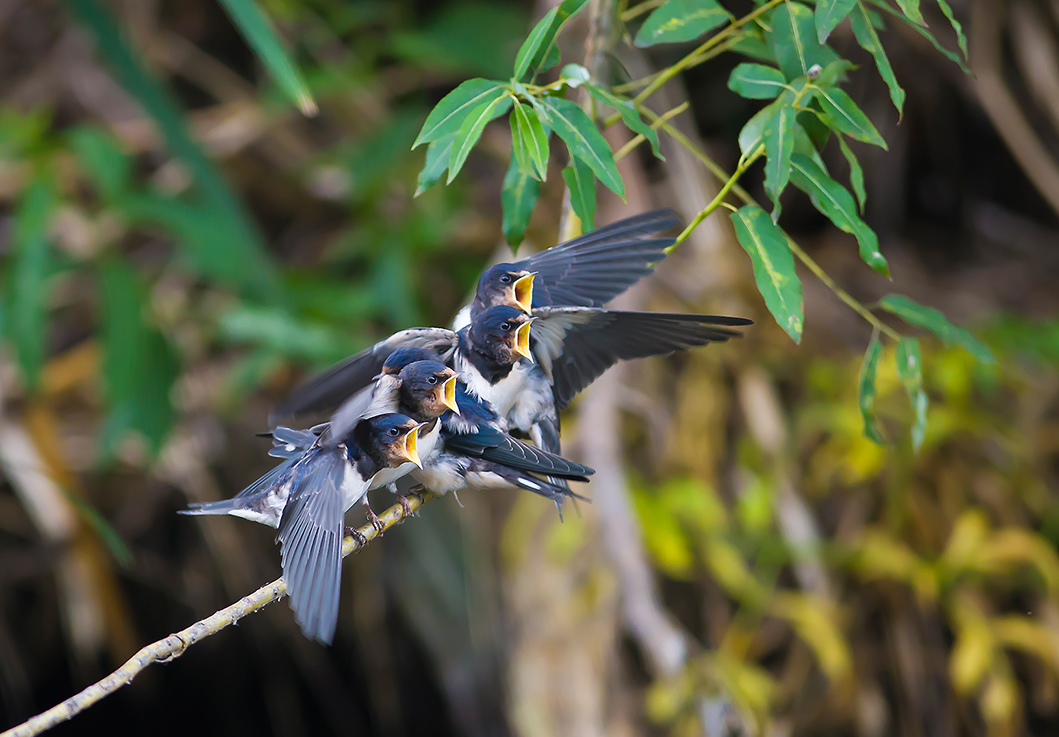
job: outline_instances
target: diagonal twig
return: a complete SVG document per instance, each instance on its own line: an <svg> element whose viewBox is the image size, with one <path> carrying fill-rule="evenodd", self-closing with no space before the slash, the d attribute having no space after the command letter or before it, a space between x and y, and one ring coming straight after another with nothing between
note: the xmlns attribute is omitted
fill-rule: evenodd
<svg viewBox="0 0 1059 737"><path fill-rule="evenodd" d="M153 663L168 662L182 655L191 645L219 632L248 615L283 597L286 593L286 585L282 579L277 579L249 595L182 630L144 647L117 670L56 706L2 733L0 737L30 737L41 733L73 717L129 683L141 672ZM408 496L408 510L403 509L401 504L395 504L380 515L382 530L378 531L369 523L358 529L365 543L358 543L352 536L343 540L342 557L347 556L406 518L436 496L427 490Z"/></svg>

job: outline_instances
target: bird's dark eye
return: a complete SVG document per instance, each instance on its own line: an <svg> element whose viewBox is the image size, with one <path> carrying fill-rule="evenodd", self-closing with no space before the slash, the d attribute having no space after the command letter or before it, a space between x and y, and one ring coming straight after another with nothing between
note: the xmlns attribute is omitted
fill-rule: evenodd
<svg viewBox="0 0 1059 737"><path fill-rule="evenodd" d="M389 432L389 436L390 435L395 437L399 435L399 430L396 428L390 428Z"/></svg>
<svg viewBox="0 0 1059 737"><path fill-rule="evenodd" d="M507 284L511 282L512 280L511 276L508 274L503 274L500 278L501 283Z"/></svg>
<svg viewBox="0 0 1059 737"><path fill-rule="evenodd" d="M504 321L501 325L501 330L505 331L509 331L512 327L510 322L508 321Z"/></svg>
<svg viewBox="0 0 1059 737"><path fill-rule="evenodd" d="M435 376L430 376L428 379L428 383L432 385L433 385L437 384L438 380L439 379Z"/></svg>

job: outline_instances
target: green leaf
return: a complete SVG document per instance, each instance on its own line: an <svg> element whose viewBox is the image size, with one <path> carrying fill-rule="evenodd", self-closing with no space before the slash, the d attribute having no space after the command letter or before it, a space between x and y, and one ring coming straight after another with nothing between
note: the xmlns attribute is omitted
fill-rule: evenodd
<svg viewBox="0 0 1059 737"><path fill-rule="evenodd" d="M526 160L519 159L519 164L523 170L541 180L545 179L550 152L548 144L548 136L535 110L516 101L512 116L512 125L513 145L517 158L521 153Z"/></svg>
<svg viewBox="0 0 1059 737"><path fill-rule="evenodd" d="M571 159L570 165L563 169L562 175L570 192L572 208L582 223L582 233L594 229L594 218L596 207L595 179L589 167L577 157Z"/></svg>
<svg viewBox="0 0 1059 737"><path fill-rule="evenodd" d="M557 19L559 9L557 5L551 9L534 27L517 52L513 74L514 79L519 80L523 78L540 49L547 46L554 38L559 26Z"/></svg>
<svg viewBox="0 0 1059 737"><path fill-rule="evenodd" d="M650 144L654 155L659 159L664 160L659 148L658 132L643 120L631 101L623 99L602 88L595 85L588 85L587 87L591 95L599 102L613 108L621 117L626 126L635 133L643 135Z"/></svg>
<svg viewBox="0 0 1059 737"><path fill-rule="evenodd" d="M132 159L123 152L115 139L102 131L88 126L80 126L70 133L70 142L86 177L92 180L99 191L106 198L112 200L118 197L129 188L132 175Z"/></svg>
<svg viewBox="0 0 1059 737"><path fill-rule="evenodd" d="M304 115L315 116L319 111L310 91L269 20L252 0L219 0L234 24L287 96L295 103Z"/></svg>
<svg viewBox="0 0 1059 737"><path fill-rule="evenodd" d="M765 131L775 125L774 121L783 107L789 106L790 98L785 94L754 115L744 126L741 130L738 137L738 143L743 156L749 156L763 143Z"/></svg>
<svg viewBox="0 0 1059 737"><path fill-rule="evenodd" d="M903 105L906 94L898 83L885 51L879 38L862 3L858 3L857 7L851 15L851 25L858 44L872 55L880 75L888 87L891 99L900 115L903 111Z"/></svg>
<svg viewBox="0 0 1059 737"><path fill-rule="evenodd" d="M451 183L465 162L467 157L480 137L487 123L497 117L506 113L512 102L512 98L509 96L496 99L481 105L466 116L455 137L450 155L449 170L446 183Z"/></svg>
<svg viewBox="0 0 1059 737"><path fill-rule="evenodd" d="M791 169L791 158L794 142L797 111L790 107L782 107L764 132L765 153L767 158L765 169L765 187L774 207L772 214L773 222L777 222L780 214L780 196L789 182Z"/></svg>
<svg viewBox="0 0 1059 737"><path fill-rule="evenodd" d="M103 453L112 457L119 441L131 430L143 434L154 452L159 449L173 422L174 412L169 396L179 372L177 358L162 334L146 318L147 297L145 287L136 273L127 265L116 258L107 258L100 261L98 274L102 315L101 333L103 350L103 375L106 395L110 408L102 433Z"/></svg>
<svg viewBox="0 0 1059 737"><path fill-rule="evenodd" d="M885 141L868 118L845 92L836 88L824 88L819 91L817 100L828 117L828 121L832 128L857 140L881 147L886 151L887 145Z"/></svg>
<svg viewBox="0 0 1059 737"><path fill-rule="evenodd" d="M654 10L646 19L635 37L635 44L640 47L646 47L661 43L674 43L692 41L709 31L733 19L733 16L714 0L667 0L662 6Z"/></svg>
<svg viewBox="0 0 1059 737"><path fill-rule="evenodd" d="M791 182L797 187L809 195L814 206L825 215L840 229L855 236L858 241L861 258L873 269L889 278L890 274L887 262L879 250L877 237L872 229L858 216L855 202L848 191L832 179L811 159L801 154L793 154L791 158L792 167Z"/></svg>
<svg viewBox="0 0 1059 737"><path fill-rule="evenodd" d="M954 325L938 310L921 305L909 298L902 295L891 294L884 297L879 304L886 311L899 317L907 323L927 329L947 344L955 344L961 346L983 363L991 364L996 361L987 347L979 341L967 330Z"/></svg>
<svg viewBox="0 0 1059 737"><path fill-rule="evenodd" d="M849 61L844 59L837 59L824 67L813 81L816 87L836 87L839 83L845 79L847 71L853 70L857 67Z"/></svg>
<svg viewBox="0 0 1059 737"><path fill-rule="evenodd" d="M522 80L528 71L531 75L543 69L555 45L555 38L562 27L569 18L576 14L586 5L588 0L565 0L559 5L553 8L536 24L530 34L520 48L516 56L513 76L514 80Z"/></svg>
<svg viewBox="0 0 1059 737"><path fill-rule="evenodd" d="M863 214L867 196L864 181L864 174L857 158L849 146L841 136L837 136L840 148L850 168L850 182L858 201L859 211Z"/></svg>
<svg viewBox="0 0 1059 737"><path fill-rule="evenodd" d="M466 118L472 111L501 97L505 92L504 84L500 82L476 78L464 82L442 99L428 116L418 136L413 144L413 149L424 143L430 143L447 135L456 133Z"/></svg>
<svg viewBox="0 0 1059 737"><path fill-rule="evenodd" d="M833 30L850 12L856 4L858 0L818 0L815 13L815 24L819 43L823 44Z"/></svg>
<svg viewBox="0 0 1059 737"><path fill-rule="evenodd" d="M6 313L4 327L8 338L15 346L19 366L28 389L33 392L38 388L41 370L45 360L50 279L54 268L54 261L49 242L49 224L59 201L51 177L36 173L25 188L14 215L12 231L13 257L5 293Z"/></svg>
<svg viewBox="0 0 1059 737"><path fill-rule="evenodd" d="M560 73L560 77L570 88L576 88L590 81L590 73L585 67L579 64L570 63L564 66Z"/></svg>
<svg viewBox="0 0 1059 737"><path fill-rule="evenodd" d="M624 199L625 194L624 185L618 172L610 146L585 112L575 103L555 97L546 97L541 102L548 115L547 123L566 144L572 156L579 158L585 162L604 185Z"/></svg>
<svg viewBox="0 0 1059 737"><path fill-rule="evenodd" d="M883 444L884 440L878 428L873 412L873 408L876 391L875 385L877 364L880 356L882 347L877 335L873 335L872 339L861 366L858 383L858 403L864 424L864 433L867 438L878 444Z"/></svg>
<svg viewBox="0 0 1059 737"><path fill-rule="evenodd" d="M797 3L789 2L778 7L771 15L771 30L766 33L766 39L788 81L792 81L801 76L806 76L813 66L818 65L822 68L839 58L832 50L818 41L813 12L807 7Z"/></svg>
<svg viewBox="0 0 1059 737"><path fill-rule="evenodd" d="M70 0L69 5L81 23L95 35L99 54L107 61L117 80L132 94L158 127L170 151L186 165L197 186L191 193L205 221L202 226L212 228L219 248L211 263L225 262L225 269L212 275L270 302L283 301L287 298L274 261L264 245L263 237L246 209L229 188L199 146L190 138L181 112L164 87L148 73L141 62L142 56L133 53L111 12L95 0Z"/></svg>
<svg viewBox="0 0 1059 737"><path fill-rule="evenodd" d="M783 231L775 224L767 213L756 205L747 205L731 215L738 241L751 258L756 284L774 318L795 342L799 344L803 326L803 299L801 282L795 270L794 260Z"/></svg>
<svg viewBox="0 0 1059 737"><path fill-rule="evenodd" d="M728 87L737 94L748 99L773 99L787 88L786 79L781 71L773 67L758 64L742 63L734 68L728 80Z"/></svg>
<svg viewBox="0 0 1059 737"><path fill-rule="evenodd" d="M456 136L456 132L452 132L430 143L428 147L424 165L418 176L415 196L417 197L436 183L444 174L448 167L452 146Z"/></svg>
<svg viewBox="0 0 1059 737"><path fill-rule="evenodd" d="M907 17L890 6L881 0L872 0L873 5L895 17L913 29L929 41L937 51L959 66L962 71L969 76L973 76L973 72L968 68L960 56L945 48L925 26L911 21Z"/></svg>
<svg viewBox="0 0 1059 737"><path fill-rule="evenodd" d="M522 241L539 193L539 182L521 169L513 156L503 182L501 197L503 216L502 226L505 240L515 249Z"/></svg>
<svg viewBox="0 0 1059 737"><path fill-rule="evenodd" d="M943 14L950 23L956 34L959 47L965 60L969 58L966 38L961 25L955 17L951 7L946 0L936 0Z"/></svg>
<svg viewBox="0 0 1059 737"><path fill-rule="evenodd" d="M904 386L912 405L915 417L911 433L913 447L917 452L922 445L925 435L928 400L922 386L922 367L918 341L914 338L904 337L898 343L896 354L896 363L898 376Z"/></svg>
<svg viewBox="0 0 1059 737"><path fill-rule="evenodd" d="M915 24L921 25L925 25L919 6L921 0L896 0L899 7L906 17Z"/></svg>

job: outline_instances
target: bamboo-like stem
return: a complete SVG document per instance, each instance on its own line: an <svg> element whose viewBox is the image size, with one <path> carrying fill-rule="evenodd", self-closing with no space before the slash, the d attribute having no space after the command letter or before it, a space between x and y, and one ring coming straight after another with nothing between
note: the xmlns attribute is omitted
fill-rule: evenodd
<svg viewBox="0 0 1059 737"><path fill-rule="evenodd" d="M651 124L651 128L657 130L669 120L685 111L689 106L689 102L686 101L657 117L657 119ZM637 134L616 153L614 157L616 162L622 159L638 146L644 142L647 138L642 134Z"/></svg>
<svg viewBox="0 0 1059 737"><path fill-rule="evenodd" d="M33 737L70 719L131 682L141 672L153 663L170 661L182 655L188 647L234 624L244 617L282 598L286 593L286 584L281 578L266 585L249 595L182 630L144 647L123 665L109 675L59 704L2 733L0 737ZM382 530L378 531L369 523L357 529L365 542L359 543L351 536L343 541L342 556L346 557L406 518L406 510L399 504L395 504L379 516ZM413 513L436 496L431 492L425 490L408 496L408 512Z"/></svg>

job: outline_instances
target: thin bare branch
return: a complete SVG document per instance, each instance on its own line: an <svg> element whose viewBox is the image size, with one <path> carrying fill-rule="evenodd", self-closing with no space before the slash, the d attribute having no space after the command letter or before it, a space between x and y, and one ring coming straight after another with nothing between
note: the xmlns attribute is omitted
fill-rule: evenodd
<svg viewBox="0 0 1059 737"><path fill-rule="evenodd" d="M141 649L122 666L106 677L52 708L2 733L0 737L32 737L68 720L131 682L141 672L153 663L170 661L182 655L191 645L219 632L248 615L283 597L286 593L286 585L282 579L277 579L240 600L181 631L172 634ZM406 518L406 513L400 504L395 504L380 515L382 530L378 531L369 523L358 529L366 544ZM423 491L408 498L409 512L413 513L436 496L431 492ZM352 536L343 541L342 556L347 556L362 546Z"/></svg>

